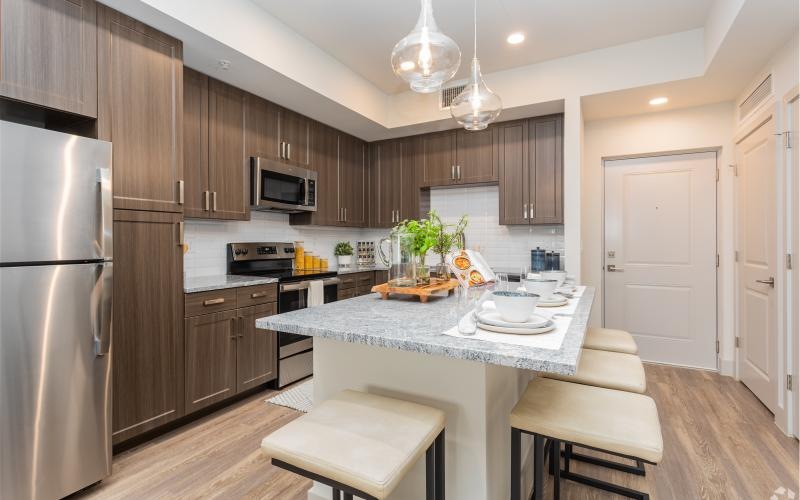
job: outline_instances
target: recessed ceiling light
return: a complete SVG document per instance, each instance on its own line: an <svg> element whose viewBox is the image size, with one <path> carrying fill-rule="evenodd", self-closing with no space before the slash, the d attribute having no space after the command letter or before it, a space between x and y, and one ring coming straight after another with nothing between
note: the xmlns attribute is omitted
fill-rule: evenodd
<svg viewBox="0 0 800 500"><path fill-rule="evenodd" d="M231 65L231 61L224 59L220 59L218 62L220 69L224 70L228 70L229 69Z"/></svg>
<svg viewBox="0 0 800 500"><path fill-rule="evenodd" d="M404 71L408 71L414 69L415 65L416 64L412 61L408 60L404 61L400 64L400 69Z"/></svg>
<svg viewBox="0 0 800 500"><path fill-rule="evenodd" d="M653 106L657 106L662 105L667 103L669 99L666 97L658 97L651 99L648 103Z"/></svg>
<svg viewBox="0 0 800 500"><path fill-rule="evenodd" d="M522 43L525 39L525 34L521 32L515 32L508 35L507 40L508 43L514 45Z"/></svg>

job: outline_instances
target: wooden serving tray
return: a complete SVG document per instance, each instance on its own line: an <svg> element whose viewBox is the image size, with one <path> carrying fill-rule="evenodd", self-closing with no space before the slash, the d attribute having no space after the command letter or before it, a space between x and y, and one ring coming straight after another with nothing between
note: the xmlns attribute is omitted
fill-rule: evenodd
<svg viewBox="0 0 800 500"><path fill-rule="evenodd" d="M447 291L449 295L453 290L459 286L458 280L454 279L445 280L441 279L431 278L431 284L414 287L392 287L385 283L373 286L372 291L380 294L382 299L385 300L389 298L390 294L395 294L414 295L419 297L420 302L426 303L430 295L439 292Z"/></svg>

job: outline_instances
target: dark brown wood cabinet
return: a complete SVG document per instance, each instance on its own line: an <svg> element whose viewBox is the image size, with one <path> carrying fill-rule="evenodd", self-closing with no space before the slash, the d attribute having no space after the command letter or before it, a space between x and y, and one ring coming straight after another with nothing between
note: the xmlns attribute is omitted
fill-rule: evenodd
<svg viewBox="0 0 800 500"><path fill-rule="evenodd" d="M249 93L246 97L246 131L245 148L248 157L279 158L281 153L281 148L279 144L279 131L280 109L277 105Z"/></svg>
<svg viewBox="0 0 800 500"><path fill-rule="evenodd" d="M456 162L456 131L451 131L422 135L421 140L421 186L428 187L447 186L456 182L455 168Z"/></svg>
<svg viewBox="0 0 800 500"><path fill-rule="evenodd" d="M290 110L285 109L281 109L279 113L280 118L278 132L279 130L279 149L283 160L302 166L308 166L310 158L310 136L311 120Z"/></svg>
<svg viewBox="0 0 800 500"><path fill-rule="evenodd" d="M370 145L370 227L391 227L405 219L419 218L420 189L417 183L417 152L419 140L416 136L377 142Z"/></svg>
<svg viewBox="0 0 800 500"><path fill-rule="evenodd" d="M339 134L339 141L338 179L339 187L339 225L351 227L368 227L368 211L367 184L368 180L367 163L367 146L365 142L347 134Z"/></svg>
<svg viewBox="0 0 800 500"><path fill-rule="evenodd" d="M500 223L507 225L549 224L563 224L563 146L562 141L563 119L562 115L553 115L521 121L501 123L495 129L496 155L500 173Z"/></svg>
<svg viewBox="0 0 800 500"><path fill-rule="evenodd" d="M236 393L236 366L238 326L237 315L235 309L221 312L185 318L185 408L187 414L232 396Z"/></svg>
<svg viewBox="0 0 800 500"><path fill-rule="evenodd" d="M0 96L93 118L97 116L97 42L96 7L94 0L3 0L0 4Z"/></svg>
<svg viewBox="0 0 800 500"><path fill-rule="evenodd" d="M182 212L183 152L183 86L182 45L180 41L102 5L98 5L97 61L98 83L98 138L113 142L113 176L114 208L170 212Z"/></svg>
<svg viewBox="0 0 800 500"><path fill-rule="evenodd" d="M523 121L501 123L495 128L497 161L499 168L499 215L500 223L506 225L527 225L529 221L529 194L530 190L528 162L528 121Z"/></svg>
<svg viewBox="0 0 800 500"><path fill-rule="evenodd" d="M186 294L185 343L185 408L187 414L223 400L277 378L277 335L274 331L257 329L255 325L256 318L277 314L277 285L264 285L231 289L226 289Z"/></svg>
<svg viewBox="0 0 800 500"><path fill-rule="evenodd" d="M237 313L239 325L239 338L237 346L236 371L236 383L237 393L265 383L277 377L277 335L274 331L255 328L255 319L277 314L277 304L273 302L238 309Z"/></svg>
<svg viewBox="0 0 800 500"><path fill-rule="evenodd" d="M317 172L318 177L316 187L317 210L315 212L291 215L290 222L294 225L303 225L336 226L340 224L342 215L339 209L339 167L338 154L339 132L319 122L313 122L311 128L311 155L309 168Z"/></svg>
<svg viewBox="0 0 800 500"><path fill-rule="evenodd" d="M112 349L113 391L113 442L118 443L173 420L184 414L184 368L183 295L180 285L183 278L183 255L180 243L181 226L180 214L115 210L113 227L115 247L114 264L113 345Z"/></svg>
<svg viewBox="0 0 800 500"><path fill-rule="evenodd" d="M187 217L242 220L249 219L249 159L245 147L245 95L243 91L185 67L184 72L184 156L185 162L184 213Z"/></svg>
<svg viewBox="0 0 800 500"><path fill-rule="evenodd" d="M531 224L563 224L563 115L556 115L531 119L529 123L530 149L530 180L530 200L532 213L530 217Z"/></svg>
<svg viewBox="0 0 800 500"><path fill-rule="evenodd" d="M455 184L480 184L496 182L498 178L497 166L494 157L493 142L493 129L472 132L464 130L449 131L424 135L421 139L422 173L421 187L434 187L447 186Z"/></svg>

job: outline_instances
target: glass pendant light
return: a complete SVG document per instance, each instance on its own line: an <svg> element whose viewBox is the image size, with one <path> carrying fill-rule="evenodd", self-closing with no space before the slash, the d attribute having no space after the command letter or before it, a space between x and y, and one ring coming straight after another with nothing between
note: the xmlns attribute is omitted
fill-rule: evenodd
<svg viewBox="0 0 800 500"><path fill-rule="evenodd" d="M450 109L452 117L467 130L485 130L489 124L498 118L502 110L502 100L486 86L480 71L479 61L477 57L477 0L474 0L474 56L472 60L469 80L463 91L452 100Z"/></svg>
<svg viewBox="0 0 800 500"><path fill-rule="evenodd" d="M453 77L459 68L461 56L460 48L453 40L439 31L433 17L432 0L421 0L421 11L416 25L412 31L394 46L391 56L391 63L395 74L409 83L412 90L422 93L430 93L438 91L444 83Z"/></svg>

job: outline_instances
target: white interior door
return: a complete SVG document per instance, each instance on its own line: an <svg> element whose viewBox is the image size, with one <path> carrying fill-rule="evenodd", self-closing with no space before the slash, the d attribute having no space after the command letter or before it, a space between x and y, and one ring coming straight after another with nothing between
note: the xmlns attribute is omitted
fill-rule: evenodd
<svg viewBox="0 0 800 500"><path fill-rule="evenodd" d="M800 437L800 402L798 386L800 386L800 271L800 206L800 148L800 141L797 136L800 131L800 96L795 96L788 104L788 124L790 148L786 149L787 157L787 180L790 184L790 217L787 225L788 231L787 236L793 261L790 273L791 281L789 297L790 327L792 334L792 372L793 376L792 399L793 403L791 407L793 422L792 430L795 437Z"/></svg>
<svg viewBox="0 0 800 500"><path fill-rule="evenodd" d="M716 332L716 152L708 152L605 161L605 237L604 322L606 327L626 330L635 336L643 360L717 370Z"/></svg>
<svg viewBox="0 0 800 500"><path fill-rule="evenodd" d="M776 197L776 145L774 120L770 118L737 144L735 150L738 171L737 244L739 256L738 263L738 331L739 339L738 368L739 378L771 411L775 411L777 400L777 340L776 291L774 284L776 276L776 234L777 226Z"/></svg>

